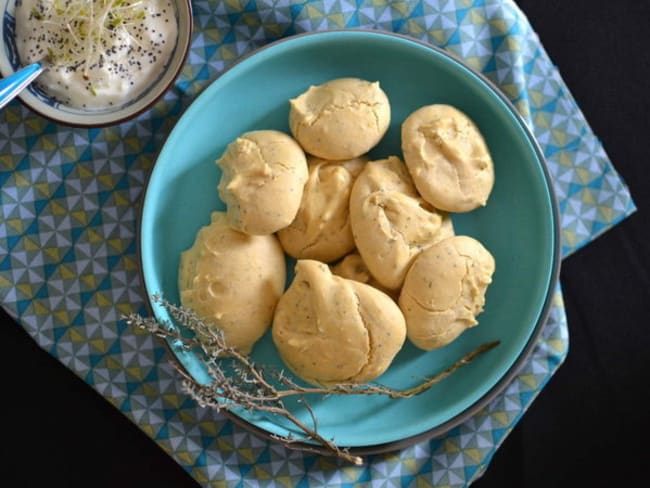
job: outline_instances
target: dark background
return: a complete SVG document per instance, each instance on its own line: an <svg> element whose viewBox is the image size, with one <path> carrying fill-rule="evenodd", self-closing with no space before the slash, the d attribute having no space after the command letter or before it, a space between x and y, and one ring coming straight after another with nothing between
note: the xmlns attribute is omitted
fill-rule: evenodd
<svg viewBox="0 0 650 488"><path fill-rule="evenodd" d="M567 359L496 454L484 477L475 484L476 488L515 487L631 486L644 478L650 456L646 445L650 424L646 396L650 366L650 337L647 313L650 308L650 237L645 215L649 208L649 155L650 67L650 0L520 0L520 4L621 175L628 183L640 211L565 261L561 273L570 331L570 349ZM26 333L2 312L0 316L0 369L2 373L0 463L0 485L32 487L51 484L74 487L197 486L191 478L150 439L94 391L36 345ZM18 481L15 485L4 484L11 479Z"/></svg>

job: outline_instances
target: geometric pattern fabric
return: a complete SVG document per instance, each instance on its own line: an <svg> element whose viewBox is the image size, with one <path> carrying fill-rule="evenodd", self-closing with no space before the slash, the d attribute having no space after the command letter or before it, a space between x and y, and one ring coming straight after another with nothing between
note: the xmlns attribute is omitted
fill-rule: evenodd
<svg viewBox="0 0 650 488"><path fill-rule="evenodd" d="M556 290L551 315L529 361L507 389L478 414L442 438L414 445L401 451L372 456L364 467L348 466L336 460L290 450L243 430L212 410L200 408L181 391L178 376L169 363L168 351L159 339L128 327L118 319L124 313L146 313L136 257L136 225L143 188L157 153L180 114L203 89L239 57L274 40L301 32L358 27L401 33L444 48L490 78L508 96L531 127L545 155L559 201L562 229L562 250L565 257L636 210L629 193L522 12L509 0L430 0L418 1L348 0L304 1L290 0L194 0L194 35L189 56L177 83L155 107L131 121L102 129L69 128L47 121L15 101L0 111L0 303L28 332L34 340L118 408L204 486L261 486L280 485L347 486L363 482L378 486L467 486L485 470L494 452L562 362L568 350L568 332L560 287Z"/></svg>

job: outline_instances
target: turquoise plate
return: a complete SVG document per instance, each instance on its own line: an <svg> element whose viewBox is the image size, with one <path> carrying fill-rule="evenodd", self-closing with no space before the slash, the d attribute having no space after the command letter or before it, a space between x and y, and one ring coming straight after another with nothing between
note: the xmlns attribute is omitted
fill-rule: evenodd
<svg viewBox="0 0 650 488"><path fill-rule="evenodd" d="M407 343L387 372L377 381L400 389L417 384L424 376L434 374L483 343L497 339L502 343L425 393L410 399L391 400L383 397L341 397L313 398L309 401L319 421L319 432L339 444L371 452L442 434L476 412L505 387L532 350L536 338L545 323L559 268L559 239L557 209L542 154L530 132L507 99L485 79L443 51L405 37L371 31L344 30L307 34L276 42L243 59L214 82L191 105L168 137L152 172L144 198L140 232L141 267L147 295L162 292L167 299L178 304L177 271L180 253L191 245L199 228L209 223L211 211L224 208L216 189L221 174L214 162L229 142L245 131L257 129L288 130L288 101L309 87L337 77L356 77L379 81L392 103L392 121L387 135L370 154L377 159L400 153L400 125L413 110L432 103L452 104L468 114L483 132L495 162L496 184L486 207L469 213L452 215L457 233L476 237L495 256L497 267L478 326L465 332L457 341L438 351L424 352ZM281 420L258 413L234 412L237 420L260 432L285 435L301 433ZM260 363L283 367L268 333L256 346L252 356ZM171 346L180 363L201 382L208 379L199 357ZM153 303L152 310L160 320L170 320L166 312ZM289 406L307 422L309 413L298 404Z"/></svg>

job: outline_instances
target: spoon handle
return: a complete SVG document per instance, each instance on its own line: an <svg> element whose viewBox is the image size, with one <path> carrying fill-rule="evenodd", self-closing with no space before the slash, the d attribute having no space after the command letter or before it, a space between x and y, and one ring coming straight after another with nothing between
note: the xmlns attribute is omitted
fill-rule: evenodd
<svg viewBox="0 0 650 488"><path fill-rule="evenodd" d="M41 63L35 63L25 67L9 76L3 79L0 79L0 110L33 81L44 69Z"/></svg>

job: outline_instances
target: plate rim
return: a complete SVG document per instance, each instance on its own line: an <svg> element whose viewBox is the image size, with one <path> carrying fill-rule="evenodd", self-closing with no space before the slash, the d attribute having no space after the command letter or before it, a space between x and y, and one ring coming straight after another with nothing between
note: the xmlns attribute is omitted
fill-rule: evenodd
<svg viewBox="0 0 650 488"><path fill-rule="evenodd" d="M559 282L561 263L561 234L559 206L552 178L543 152L530 127L511 101L495 83L452 53L442 48L405 34L364 28L343 28L299 33L278 39L257 48L241 56L207 85L205 89L190 103L166 136L152 168L143 186L138 219L136 244L139 264L138 274L142 288L146 291L146 284L143 271L141 240L142 219L145 208L144 204L160 153L171 136L178 122L205 91L211 85L247 59L275 46L300 38L324 35L335 33L357 33L396 38L419 45L439 54L468 71L486 85L500 100L514 117L527 138L539 160L550 201L552 221L552 266L549 274L548 289L535 326L527 342L504 375L481 397L461 412L442 423L423 432L394 441L364 446L337 446L348 450L351 454L363 456L388 452L403 449L421 441L439 438L475 415L508 386L521 370L536 347L539 338L548 321L556 288ZM270 441L279 442L291 449L305 449L312 453L331 456L333 452L318 444L299 441L286 442L274 434L241 417L229 410L222 410L225 416L239 426ZM171 359L179 369L189 374L176 352L168 340L163 340L164 344L171 354ZM155 317L151 297L145 295L145 305L149 313Z"/></svg>

